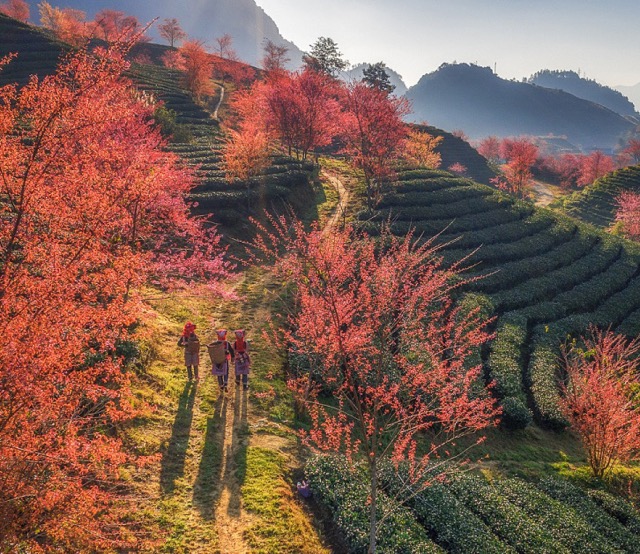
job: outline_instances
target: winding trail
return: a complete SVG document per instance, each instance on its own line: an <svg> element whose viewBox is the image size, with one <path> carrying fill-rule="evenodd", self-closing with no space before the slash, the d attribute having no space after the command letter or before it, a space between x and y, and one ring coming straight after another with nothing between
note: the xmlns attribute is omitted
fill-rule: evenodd
<svg viewBox="0 0 640 554"><path fill-rule="evenodd" d="M219 121L219 118L218 113L225 96L225 89L223 85L220 85L220 97L213 113L213 118L217 121Z"/></svg>
<svg viewBox="0 0 640 554"><path fill-rule="evenodd" d="M324 229L324 233L328 233L332 229L342 222L343 225L346 217L346 209L351 197L351 193L345 187L342 181L336 173L323 169L320 174L337 192L339 196L339 200L334 212L327 222Z"/></svg>
<svg viewBox="0 0 640 554"><path fill-rule="evenodd" d="M247 268L231 283L238 300L214 298L209 293L170 296L160 295L153 301L158 356L149 369L149 389L144 391L157 408L135 442L144 444L153 439L158 446L160 457L157 465L146 467L139 481L145 497L151 499L150 508L168 531L168 551L195 554L247 554L258 551L279 554L328 554L307 506L296 497L291 476L301 468L300 450L293 429L276 421L257 400L259 392L270 388L269 375L281 371L283 361L261 337L261 332L268 324L281 284L264 268ZM236 385L232 373L227 393L222 393L211 373L211 364L203 347L201 354L200 383L187 383L181 354L175 343L185 317L198 323L198 332L203 345L213 338L216 328L248 329L253 355L252 379L255 386L246 391ZM277 454L281 471L270 483L286 512L266 516L245 507L250 497L243 498L243 487L256 479L250 461L255 452L271 452ZM335 189L340 199L326 222L325 233L343 223L351 195L344 185L340 171L323 171L320 176L324 182ZM271 516L296 526L300 546L266 546ZM257 533L262 533L257 544L253 544Z"/></svg>

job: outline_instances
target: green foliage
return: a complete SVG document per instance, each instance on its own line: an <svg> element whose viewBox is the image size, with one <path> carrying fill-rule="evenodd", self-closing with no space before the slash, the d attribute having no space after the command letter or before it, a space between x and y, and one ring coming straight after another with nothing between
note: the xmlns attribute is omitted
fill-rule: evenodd
<svg viewBox="0 0 640 554"><path fill-rule="evenodd" d="M568 214L600 227L610 227L614 221L617 207L616 198L623 190L629 190L637 192L640 188L640 166L637 165L620 169L606 175L584 189L562 200L560 207Z"/></svg>
<svg viewBox="0 0 640 554"><path fill-rule="evenodd" d="M495 484L498 491L510 502L525 512L529 521L545 527L558 543L563 545L571 552L586 552L613 553L620 551L600 534L571 507L548 496L530 484L518 479L509 479L507 480L497 480Z"/></svg>
<svg viewBox="0 0 640 554"><path fill-rule="evenodd" d="M516 551L501 541L483 521L466 507L464 503L453 494L447 484L439 483L432 483L415 495L412 491L413 487L407 485L409 477L406 471L401 467L397 473L391 465L380 475L387 493L392 496L403 494L408 497L407 506L414 512L419 523L427 530L437 543L449 552L456 554L508 554Z"/></svg>
<svg viewBox="0 0 640 554"><path fill-rule="evenodd" d="M467 274L472 280L464 289L488 295L498 317L496 338L484 356L488 378L496 383L496 392L503 409L503 425L510 429L522 428L531 422L531 408L537 420L546 426L559 429L568 424L558 411L560 369L559 346L568 337L583 333L590 322L605 327L611 326L632 335L640 332L640 250L631 244L548 210L535 208L527 202L519 202L490 188L434 170L404 168L399 168L396 182L388 186L374 214L362 214L361 227L374 235L379 220L390 220L392 232L401 235L413 229L418 236L430 237L440 232L435 240L444 247L441 252L445 263L454 263L463 258L472 266Z"/></svg>
<svg viewBox="0 0 640 554"><path fill-rule="evenodd" d="M594 499L590 498L588 493L566 481L555 479L546 479L540 483L540 489L557 501L571 506L581 518L585 520L590 527L622 551L632 553L640 553L640 540L617 519L602 509Z"/></svg>
<svg viewBox="0 0 640 554"><path fill-rule="evenodd" d="M367 552L368 544L369 512L367 499L369 492L366 480L361 471L351 469L344 458L337 456L313 457L307 464L305 471L315 497L328 508L333 518L333 522L343 535L351 553L356 554ZM414 518L412 512L380 492L378 498L379 513L378 518L388 516L379 528L377 538L378 551L391 554L395 553L420 554L444 552L430 540L426 532Z"/></svg>

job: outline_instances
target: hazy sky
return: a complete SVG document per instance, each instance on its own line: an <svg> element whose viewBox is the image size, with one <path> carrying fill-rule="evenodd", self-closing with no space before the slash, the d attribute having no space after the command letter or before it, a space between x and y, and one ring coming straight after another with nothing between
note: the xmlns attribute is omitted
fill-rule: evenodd
<svg viewBox="0 0 640 554"><path fill-rule="evenodd" d="M500 77L521 79L541 69L571 69L608 86L634 85L640 81L640 0L257 0L258 4L274 19L284 37L305 50L320 36L328 36L334 39L350 63L382 61L401 74L408 85L412 85L425 73L433 71L443 62L470 62L496 69Z"/></svg>

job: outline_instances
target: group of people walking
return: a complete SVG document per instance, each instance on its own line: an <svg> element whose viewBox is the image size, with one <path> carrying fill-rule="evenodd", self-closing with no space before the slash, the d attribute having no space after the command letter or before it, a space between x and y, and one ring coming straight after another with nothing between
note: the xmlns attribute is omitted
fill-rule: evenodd
<svg viewBox="0 0 640 554"><path fill-rule="evenodd" d="M212 363L212 373L217 379L220 390L225 392L228 390L229 370L231 363L234 368L236 386L243 385L244 391L249 388L248 379L251 363L248 343L246 339L246 332L242 329L234 330L235 340L232 344L227 339L227 332L224 328L216 331L217 339L206 346ZM199 381L200 349L200 341L195 331L197 326L188 321L184 327L183 332L178 342L178 346L183 347L185 364L189 381L194 380Z"/></svg>

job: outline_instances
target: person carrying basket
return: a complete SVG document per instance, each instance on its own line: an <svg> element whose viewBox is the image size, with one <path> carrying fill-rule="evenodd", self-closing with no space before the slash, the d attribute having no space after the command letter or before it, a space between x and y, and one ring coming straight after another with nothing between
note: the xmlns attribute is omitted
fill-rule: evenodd
<svg viewBox="0 0 640 554"><path fill-rule="evenodd" d="M217 336L217 340L207 345L207 349L212 363L212 374L217 377L218 383L221 391L227 392L229 362L233 362L234 358L234 350L230 343L226 340L227 331L223 329L216 331Z"/></svg>

